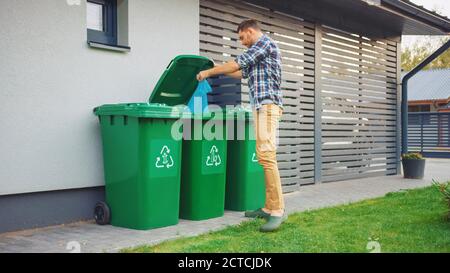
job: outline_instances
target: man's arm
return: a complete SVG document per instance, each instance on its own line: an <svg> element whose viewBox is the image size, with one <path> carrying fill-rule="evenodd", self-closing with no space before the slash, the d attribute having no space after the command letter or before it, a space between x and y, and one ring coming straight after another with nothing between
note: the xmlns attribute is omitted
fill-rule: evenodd
<svg viewBox="0 0 450 273"><path fill-rule="evenodd" d="M228 76L236 79L242 79L243 77L242 71L240 70L237 71L232 73L225 74Z"/></svg>
<svg viewBox="0 0 450 273"><path fill-rule="evenodd" d="M232 76L233 76L237 75L234 73L239 72L240 67L238 63L234 61L230 61L222 65L219 65L213 68L206 70L200 72L197 76L197 81L201 81L207 78L215 76L224 74Z"/></svg>

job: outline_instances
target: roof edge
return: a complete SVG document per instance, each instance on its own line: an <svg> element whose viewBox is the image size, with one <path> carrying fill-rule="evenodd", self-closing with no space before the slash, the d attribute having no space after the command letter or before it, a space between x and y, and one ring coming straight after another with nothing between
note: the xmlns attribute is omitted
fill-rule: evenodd
<svg viewBox="0 0 450 273"><path fill-rule="evenodd" d="M444 16L440 15L421 6L415 4L410 1L404 0L381 0L383 6L387 8L395 10L400 12L422 22L426 24L434 27L440 30L445 34L450 34L450 19Z"/></svg>

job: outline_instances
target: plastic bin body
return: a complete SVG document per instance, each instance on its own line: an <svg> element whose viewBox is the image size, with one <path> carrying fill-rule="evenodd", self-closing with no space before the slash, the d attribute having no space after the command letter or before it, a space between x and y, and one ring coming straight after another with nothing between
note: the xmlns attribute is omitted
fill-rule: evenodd
<svg viewBox="0 0 450 273"><path fill-rule="evenodd" d="M182 163L181 194L180 201L180 218L192 220L203 220L222 216L224 215L225 189L227 162L226 122L223 116L219 119L206 117L200 118L196 117L184 120L185 126L190 126L190 130L184 132ZM216 124L220 137L212 138L201 136L202 128L207 127L213 123ZM200 137L196 136L200 130Z"/></svg>
<svg viewBox="0 0 450 273"><path fill-rule="evenodd" d="M238 211L253 210L264 207L265 201L265 189L264 172L262 167L258 162L256 152L256 144L253 121L251 112L245 111L237 111L234 116L234 120L229 120L227 124L234 123L227 126L229 135L227 158L228 158L225 200L225 209Z"/></svg>
<svg viewBox="0 0 450 273"><path fill-rule="evenodd" d="M173 118L143 117L112 115L101 115L100 119L102 134L106 197L106 201L111 210L111 225L142 230L178 224L179 195L181 167L181 157L182 141L173 139L171 135L172 126L177 119Z"/></svg>

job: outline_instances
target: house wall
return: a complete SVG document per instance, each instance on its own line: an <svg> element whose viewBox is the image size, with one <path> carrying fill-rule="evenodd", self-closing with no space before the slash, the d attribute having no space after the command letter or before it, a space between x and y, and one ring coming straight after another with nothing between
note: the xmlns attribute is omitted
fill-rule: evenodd
<svg viewBox="0 0 450 273"><path fill-rule="evenodd" d="M423 102L423 103L415 101L409 101L408 104L409 108L409 112L438 112L442 109L445 108L447 103L442 100L439 101L435 100L436 101L427 102Z"/></svg>
<svg viewBox="0 0 450 273"><path fill-rule="evenodd" d="M0 75L1 89L0 126L2 130L0 137L0 195L99 186L103 185L103 174L100 137L98 122L92 111L94 107L107 103L146 101L150 95L152 88L171 59L179 54L198 54L198 24L198 0L134 0L129 2L128 38L131 52L122 53L89 48L86 42L86 0L79 5L68 5L65 0L16 0L0 2L0 38L1 58Z"/></svg>
<svg viewBox="0 0 450 273"><path fill-rule="evenodd" d="M26 218L28 214L45 213L37 205L43 203L35 196L41 196L49 203L47 207L57 206L75 217L58 218L55 212L52 221L40 220L40 225L90 217L93 211L83 207L81 212L69 213L70 209L77 204L80 189L84 189L97 199L102 196L97 187L104 185L102 154L99 124L92 111L94 107L105 103L142 102L147 100L154 85L171 59L180 54L199 54L199 0L119 0L119 41L126 44L127 40L132 51L125 53L90 48L87 44L86 23L86 0L16 0L12 1L0 1L0 61L0 95L0 152L0 232L14 229L21 220L8 218ZM52 201L46 193L50 191L60 191L59 196ZM23 193L41 193L27 199L35 201L25 202ZM65 191L71 196L64 202ZM19 227L30 227L33 223ZM47 213L44 217L53 217ZM16 206L19 201L23 206Z"/></svg>

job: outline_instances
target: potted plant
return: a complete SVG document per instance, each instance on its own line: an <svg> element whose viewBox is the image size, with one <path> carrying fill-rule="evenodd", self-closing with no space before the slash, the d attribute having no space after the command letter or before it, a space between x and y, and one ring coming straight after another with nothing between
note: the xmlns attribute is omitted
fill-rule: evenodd
<svg viewBox="0 0 450 273"><path fill-rule="evenodd" d="M402 163L404 175L404 178L418 179L422 179L424 176L425 163L425 159L423 157L420 153L407 153L402 155Z"/></svg>

